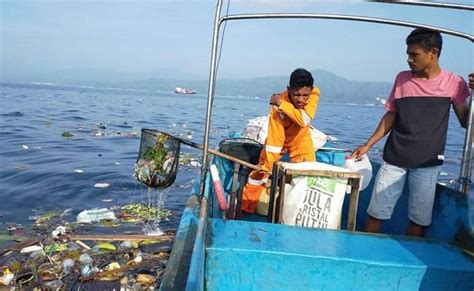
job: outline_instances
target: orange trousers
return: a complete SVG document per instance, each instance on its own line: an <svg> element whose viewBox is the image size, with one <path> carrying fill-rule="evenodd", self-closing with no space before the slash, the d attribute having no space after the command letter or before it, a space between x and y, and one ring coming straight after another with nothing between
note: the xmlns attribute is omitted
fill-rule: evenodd
<svg viewBox="0 0 474 291"><path fill-rule="evenodd" d="M241 210L250 213L254 213L261 193L265 190L269 175L272 169L274 162L279 161L283 154L288 152L291 162L312 162L316 161L315 154L311 137L309 126L302 127L295 124L286 116L275 110L272 110L269 121L268 135L264 147L260 153L259 164L263 171L258 171L254 170L250 173L248 181L243 190Z"/></svg>

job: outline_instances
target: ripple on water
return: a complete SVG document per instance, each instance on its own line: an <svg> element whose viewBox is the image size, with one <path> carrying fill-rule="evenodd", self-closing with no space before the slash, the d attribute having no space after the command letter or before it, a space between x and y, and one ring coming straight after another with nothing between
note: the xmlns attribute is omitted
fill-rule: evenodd
<svg viewBox="0 0 474 291"><path fill-rule="evenodd" d="M0 116L11 117L21 117L25 116L25 114L21 112L17 111L13 111L15 112L12 112L0 114Z"/></svg>

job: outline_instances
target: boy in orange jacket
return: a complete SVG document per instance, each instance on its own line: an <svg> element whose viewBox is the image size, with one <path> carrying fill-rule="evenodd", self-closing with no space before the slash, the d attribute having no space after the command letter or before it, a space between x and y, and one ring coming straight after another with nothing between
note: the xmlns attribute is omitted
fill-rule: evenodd
<svg viewBox="0 0 474 291"><path fill-rule="evenodd" d="M241 209L246 212L250 213L254 213L261 193L265 190L266 183L274 162L279 160L283 154L288 153L292 162L316 161L310 130L311 122L315 115L319 99L320 93L319 88L313 86L314 81L311 73L304 69L298 68L292 72L287 90L279 94L273 94L270 99L270 105L272 105L270 111L268 129L268 135L260 155L259 164L262 170L258 171L255 170L250 173L248 181L243 190L242 205Z"/></svg>

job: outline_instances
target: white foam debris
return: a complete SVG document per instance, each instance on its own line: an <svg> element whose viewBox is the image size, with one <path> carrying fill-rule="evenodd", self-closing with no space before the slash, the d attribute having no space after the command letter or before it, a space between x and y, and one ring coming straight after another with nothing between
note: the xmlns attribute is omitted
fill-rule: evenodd
<svg viewBox="0 0 474 291"><path fill-rule="evenodd" d="M22 148L24 149L28 149L30 148L26 145L22 145Z"/></svg>
<svg viewBox="0 0 474 291"><path fill-rule="evenodd" d="M80 169L77 169L73 171L76 173L83 173L84 171Z"/></svg>
<svg viewBox="0 0 474 291"><path fill-rule="evenodd" d="M159 236L164 235L164 233L161 229L157 227L157 228L154 229L147 232L146 233L147 236Z"/></svg>
<svg viewBox="0 0 474 291"><path fill-rule="evenodd" d="M96 183L94 186L94 187L99 188L107 188L111 185L108 183Z"/></svg>
<svg viewBox="0 0 474 291"><path fill-rule="evenodd" d="M192 167L200 167L201 165L199 162L195 161L191 161L190 164Z"/></svg>
<svg viewBox="0 0 474 291"><path fill-rule="evenodd" d="M117 162L112 163L115 165L121 165L119 164L121 163Z"/></svg>

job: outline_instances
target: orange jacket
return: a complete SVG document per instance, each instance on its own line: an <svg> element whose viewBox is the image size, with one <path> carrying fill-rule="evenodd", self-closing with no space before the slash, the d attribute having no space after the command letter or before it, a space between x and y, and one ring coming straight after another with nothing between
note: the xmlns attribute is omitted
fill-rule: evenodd
<svg viewBox="0 0 474 291"><path fill-rule="evenodd" d="M308 100L306 105L301 109L296 109L291 101L287 91L282 92L282 100L280 106L272 106L270 113L270 118L277 116L276 113L280 116L285 132L285 138L283 148L290 153L290 158L292 152L296 151L298 152L312 150L312 142L309 127L317 109L320 93L319 88L314 87ZM272 131L278 131L268 128L269 136ZM272 137L266 141L272 144Z"/></svg>

